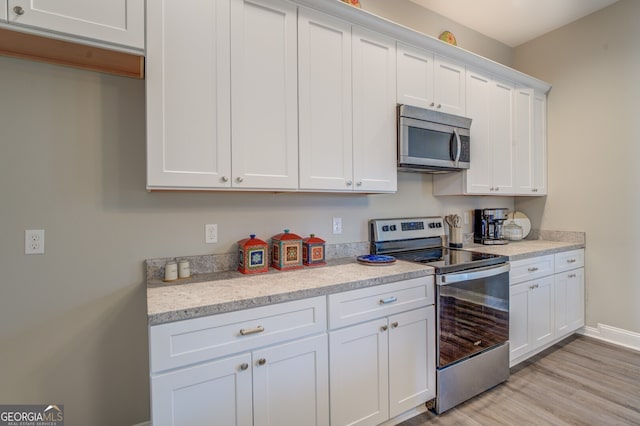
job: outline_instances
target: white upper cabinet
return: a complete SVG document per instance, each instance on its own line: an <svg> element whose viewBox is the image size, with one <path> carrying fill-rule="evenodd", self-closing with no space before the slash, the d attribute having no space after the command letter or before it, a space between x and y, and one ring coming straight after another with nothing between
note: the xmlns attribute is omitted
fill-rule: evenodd
<svg viewBox="0 0 640 426"><path fill-rule="evenodd" d="M299 131L300 189L349 191L353 190L352 89L351 45L351 25L346 22L300 6L298 24Z"/></svg>
<svg viewBox="0 0 640 426"><path fill-rule="evenodd" d="M515 148L515 159L514 163L516 176L516 195L546 195L546 96L527 88L516 88L515 95L514 132Z"/></svg>
<svg viewBox="0 0 640 426"><path fill-rule="evenodd" d="M466 116L472 119L471 130L471 164L469 169L460 173L451 173L434 176L434 195L474 194L483 195L514 195L513 148L513 98L514 86L511 82L500 81L479 73L467 71L466 98Z"/></svg>
<svg viewBox="0 0 640 426"><path fill-rule="evenodd" d="M397 49L397 103L432 109L457 115L465 115L465 66L461 65L437 56L430 52L399 43Z"/></svg>
<svg viewBox="0 0 640 426"><path fill-rule="evenodd" d="M147 32L147 187L168 189L179 188L208 188L229 187L231 174L230 118L229 17L229 0L189 0L178 2L167 0L154 0L147 4L148 27ZM186 25L198 30L198 37L192 37L191 32L185 30Z"/></svg>
<svg viewBox="0 0 640 426"><path fill-rule="evenodd" d="M145 37L145 22L144 18L145 8L145 0L62 0L58 1L42 0L7 0L8 9L0 13L1 20L4 12L10 23L97 41L143 50ZM152 2L147 2L153 7Z"/></svg>
<svg viewBox="0 0 640 426"><path fill-rule="evenodd" d="M297 42L297 5L284 0L231 0L231 85L232 101L231 105L232 171L233 187L246 188L297 189L298 185Z"/></svg>
<svg viewBox="0 0 640 426"><path fill-rule="evenodd" d="M354 182L358 191L383 191L393 192L397 190L396 116L396 55L395 40L383 36L359 27L353 27L352 51L353 61L353 128Z"/></svg>
<svg viewBox="0 0 640 426"><path fill-rule="evenodd" d="M6 22L7 18L7 0L4 0L0 1L0 22Z"/></svg>

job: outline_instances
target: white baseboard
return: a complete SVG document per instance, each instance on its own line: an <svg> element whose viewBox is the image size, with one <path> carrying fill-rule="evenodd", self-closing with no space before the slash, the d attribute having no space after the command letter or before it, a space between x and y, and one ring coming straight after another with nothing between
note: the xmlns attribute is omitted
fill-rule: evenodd
<svg viewBox="0 0 640 426"><path fill-rule="evenodd" d="M599 323L597 327L592 327L586 326L579 330L578 333L586 336L595 338L604 341L635 350L640 351L640 333L633 332Z"/></svg>
<svg viewBox="0 0 640 426"><path fill-rule="evenodd" d="M145 421L147 422L144 422L133 425L131 426L151 426L151 422L149 421Z"/></svg>

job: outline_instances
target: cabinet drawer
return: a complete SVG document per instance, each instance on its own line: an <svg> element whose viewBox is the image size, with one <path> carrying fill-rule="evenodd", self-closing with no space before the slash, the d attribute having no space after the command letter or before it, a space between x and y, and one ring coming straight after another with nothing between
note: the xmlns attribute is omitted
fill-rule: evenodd
<svg viewBox="0 0 640 426"><path fill-rule="evenodd" d="M326 331L326 297L319 297L272 305L165 324L150 327L149 335L150 343L150 372L162 371L220 357L319 332Z"/></svg>
<svg viewBox="0 0 640 426"><path fill-rule="evenodd" d="M574 250L555 254L555 271L556 273L578 268L584 267L584 249L577 249L579 250Z"/></svg>
<svg viewBox="0 0 640 426"><path fill-rule="evenodd" d="M345 292L333 294L328 297L329 313L329 328L334 329L361 322L434 304L434 276L427 276L393 283Z"/></svg>
<svg viewBox="0 0 640 426"><path fill-rule="evenodd" d="M510 262L511 267L509 275L511 285L530 280L554 274L554 254L551 255L541 256L533 258Z"/></svg>

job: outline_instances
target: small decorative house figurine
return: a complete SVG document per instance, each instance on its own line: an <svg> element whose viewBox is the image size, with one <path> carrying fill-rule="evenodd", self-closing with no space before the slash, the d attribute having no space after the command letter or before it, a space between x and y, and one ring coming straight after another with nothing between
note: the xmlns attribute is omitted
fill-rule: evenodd
<svg viewBox="0 0 640 426"><path fill-rule="evenodd" d="M272 238L272 259L271 266L280 270L299 269L303 267L302 260L302 240L300 236L289 232L289 229L285 229L283 233L277 235Z"/></svg>
<svg viewBox="0 0 640 426"><path fill-rule="evenodd" d="M307 266L312 266L325 265L325 241L319 238L315 237L315 235L311 233L310 237L303 239L303 264Z"/></svg>
<svg viewBox="0 0 640 426"><path fill-rule="evenodd" d="M239 262L238 271L244 274L250 274L268 272L268 245L266 242L256 238L254 234L251 234L249 238L238 241L239 251Z"/></svg>

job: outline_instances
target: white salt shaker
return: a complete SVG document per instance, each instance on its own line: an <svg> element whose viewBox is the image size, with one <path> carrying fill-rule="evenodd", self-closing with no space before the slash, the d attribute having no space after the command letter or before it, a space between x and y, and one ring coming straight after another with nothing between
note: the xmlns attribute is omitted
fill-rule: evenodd
<svg viewBox="0 0 640 426"><path fill-rule="evenodd" d="M190 271L190 264L188 261L184 260L178 263L178 277L181 278L189 278L191 274Z"/></svg>
<svg viewBox="0 0 640 426"><path fill-rule="evenodd" d="M165 273L164 280L167 281L172 281L177 279L178 277L178 268L176 263L174 262L167 262L165 266Z"/></svg>

